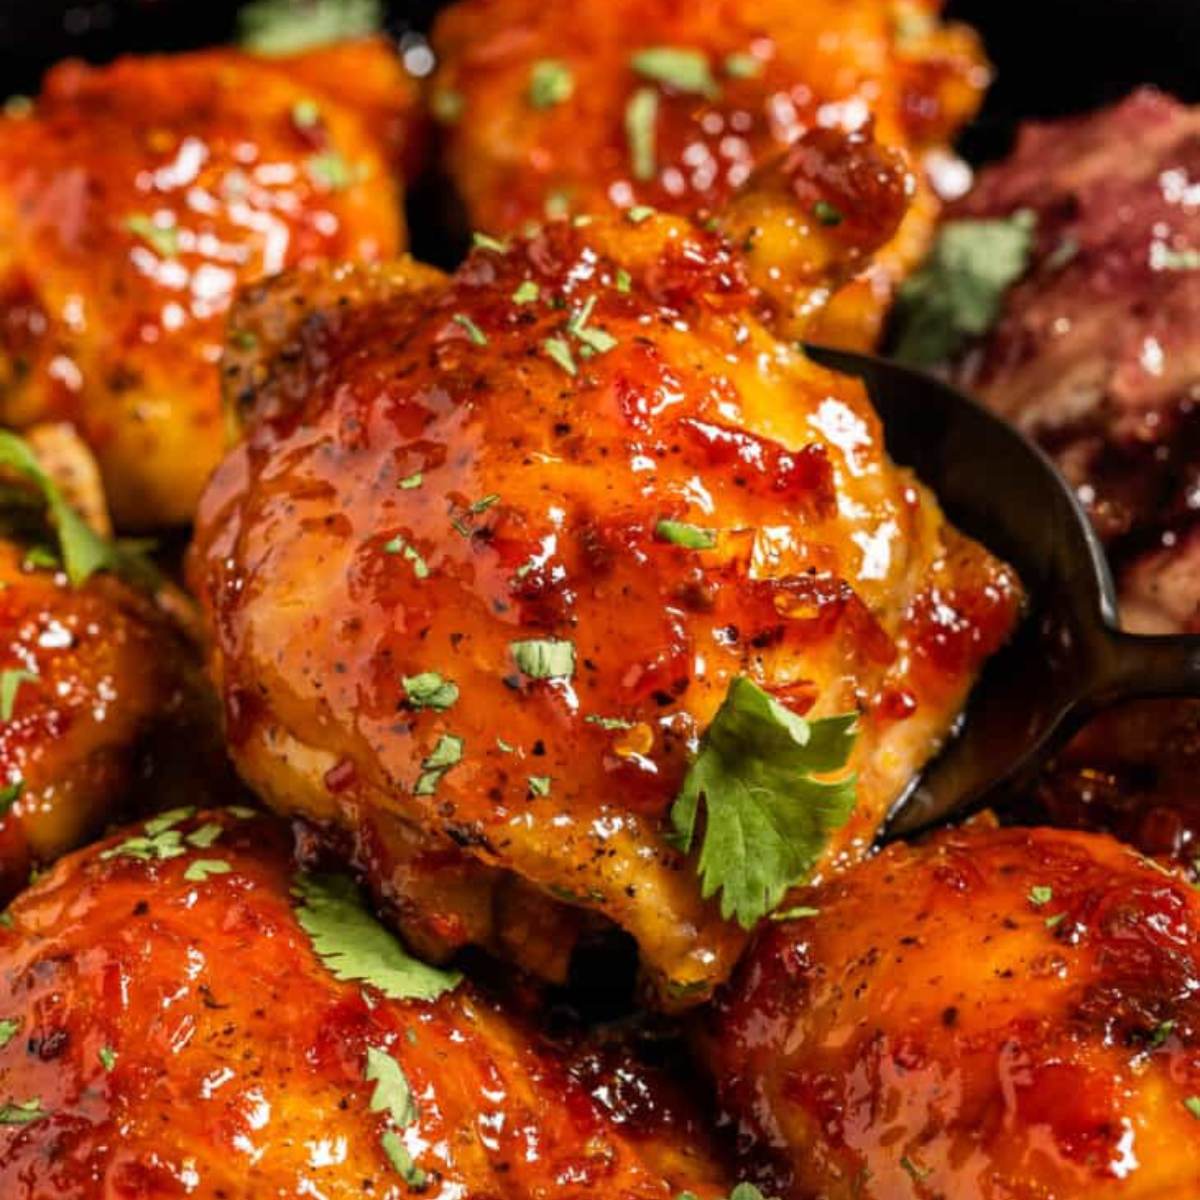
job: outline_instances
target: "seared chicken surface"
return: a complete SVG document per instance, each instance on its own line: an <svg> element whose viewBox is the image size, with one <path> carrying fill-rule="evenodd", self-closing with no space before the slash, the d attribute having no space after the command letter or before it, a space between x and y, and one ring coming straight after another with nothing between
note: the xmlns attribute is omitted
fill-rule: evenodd
<svg viewBox="0 0 1200 1200"><path fill-rule="evenodd" d="M1200 1192L1200 897L1192 887L1107 837L1055 831L973 827L940 835L921 847L896 846L800 897L806 914L769 930L749 954L708 1020L704 1047L727 1113L756 1141L766 1193L788 1200L1073 1200L1163 1200Z"/></svg>
<svg viewBox="0 0 1200 1200"><path fill-rule="evenodd" d="M669 1086L630 1057L581 1046L553 1047L516 1016L465 982L437 996L452 979L424 978L431 999L394 999L385 994L408 969L390 936L325 877L296 874L286 827L246 810L219 810L135 827L64 860L12 905L0 933L0 1191L7 1200L117 1200L184 1196L197 1200L264 1200L268 1197L400 1200L415 1194L446 1200L584 1200L671 1200L683 1191L708 1200L727 1196L730 1183L710 1155L700 1123ZM351 945L349 967L331 948Z"/></svg>
<svg viewBox="0 0 1200 1200"><path fill-rule="evenodd" d="M125 59L101 68L68 61L51 70L32 109L0 117L0 422L20 428L47 420L73 421L98 457L118 527L151 528L190 521L201 488L224 448L218 368L226 312L239 283L322 259L377 259L395 254L404 244L398 190L393 178L410 86L384 42L364 41L285 60L258 59L232 50Z"/></svg>
<svg viewBox="0 0 1200 1200"><path fill-rule="evenodd" d="M440 13L432 37L441 65L431 99L443 123L446 165L475 227L495 233L519 229L529 220L648 203L669 211L700 215L721 206L758 166L812 129L873 130L883 144L903 153L914 173L918 199L887 249L838 294L814 331L817 339L857 347L873 344L896 283L924 253L940 204L933 179L960 189L967 172L946 149L956 132L975 112L988 76L976 38L966 27L941 24L934 0L546 0L462 0ZM825 204L811 218L835 226L842 214Z"/></svg>
<svg viewBox="0 0 1200 1200"><path fill-rule="evenodd" d="M672 844L669 813L699 739L739 676L753 681L793 715L859 714L857 806L826 847L822 866L862 855L893 798L952 725L980 663L1006 636L1019 612L1019 587L1009 571L947 525L930 493L886 458L877 420L859 383L824 371L770 332L756 314L772 307L727 239L681 219L640 211L551 225L508 244L484 239L453 278L407 262L388 269L300 273L251 291L234 316L227 381L246 436L220 467L201 505L190 575L208 610L231 750L246 780L275 807L348 832L361 865L414 944L430 954L477 942L551 979L564 976L576 927L603 917L631 933L661 1000L696 1002L730 971L746 933L702 896L695 865ZM804 182L789 174L767 176L760 217L764 240L790 237L782 199ZM747 220L744 197L728 221Z"/></svg>

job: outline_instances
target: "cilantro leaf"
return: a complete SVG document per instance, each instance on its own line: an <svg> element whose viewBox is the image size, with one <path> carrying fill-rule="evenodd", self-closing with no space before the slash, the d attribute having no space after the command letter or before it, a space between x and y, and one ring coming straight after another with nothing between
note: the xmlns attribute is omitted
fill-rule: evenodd
<svg viewBox="0 0 1200 1200"><path fill-rule="evenodd" d="M229 874L232 870L231 865L226 861L214 859L196 859L189 864L184 873L183 878L189 882L201 882L215 875Z"/></svg>
<svg viewBox="0 0 1200 1200"><path fill-rule="evenodd" d="M0 1049L5 1048L22 1026L22 1018L7 1018L0 1021Z"/></svg>
<svg viewBox="0 0 1200 1200"><path fill-rule="evenodd" d="M658 539L689 549L701 550L714 548L717 543L717 536L715 531L683 522L667 519L661 519L656 523L655 534Z"/></svg>
<svg viewBox="0 0 1200 1200"><path fill-rule="evenodd" d="M114 1068L117 1058L117 1053L110 1047L106 1045L100 1047L97 1053L98 1058L103 1068L107 1072L111 1072Z"/></svg>
<svg viewBox="0 0 1200 1200"><path fill-rule="evenodd" d="M639 88L632 96L626 106L624 120L632 173L635 179L643 181L653 179L656 171L656 149L658 106L658 96L653 88Z"/></svg>
<svg viewBox="0 0 1200 1200"><path fill-rule="evenodd" d="M7 722L12 719L17 692L22 682L35 681L39 678L35 673L20 669L6 669L0 672L0 722Z"/></svg>
<svg viewBox="0 0 1200 1200"><path fill-rule="evenodd" d="M40 1099L32 1098L23 1102L9 1101L0 1106L0 1125L26 1125L45 1119L49 1114L41 1108Z"/></svg>
<svg viewBox="0 0 1200 1200"><path fill-rule="evenodd" d="M432 967L410 956L393 935L368 911L356 886L346 876L304 873L294 878L293 893L299 901L296 917L312 942L314 950L332 975L341 981L371 984L390 999L433 1000L456 987L461 980L461 974Z"/></svg>
<svg viewBox="0 0 1200 1200"><path fill-rule="evenodd" d="M6 815L20 798L23 793L25 784L23 779L16 779L0 787L0 816Z"/></svg>
<svg viewBox="0 0 1200 1200"><path fill-rule="evenodd" d="M437 672L423 672L416 675L402 677L401 683L405 691L408 704L415 709L423 709L428 708L440 711L448 710L459 699L459 689L453 681L446 679Z"/></svg>
<svg viewBox="0 0 1200 1200"><path fill-rule="evenodd" d="M184 855L186 851L182 843L182 835L178 829L170 829L147 836L133 836L102 852L98 857L102 860L108 860L120 857L127 857L139 861L166 860Z"/></svg>
<svg viewBox="0 0 1200 1200"><path fill-rule="evenodd" d="M788 888L799 882L817 861L831 833L846 822L854 806L856 781L853 776L830 783L811 778L844 769L855 741L857 714L850 713L808 722L789 711L746 677L734 678L722 706L706 732L670 813L680 848L692 849L700 805L704 801L706 824L697 865L705 899L720 891L722 917L735 917L746 930L777 906Z"/></svg>
<svg viewBox="0 0 1200 1200"><path fill-rule="evenodd" d="M393 1131L384 1131L380 1138L380 1145L392 1166L412 1190L417 1191L424 1189L428 1181L428 1177L425 1171L415 1164L410 1153L398 1135Z"/></svg>
<svg viewBox="0 0 1200 1200"><path fill-rule="evenodd" d="M0 429L0 467L6 467L24 476L36 486L44 501L49 520L56 534L64 567L72 585L79 586L98 570L146 576L146 566L94 532L67 501L53 480L47 475L28 444L17 435Z"/></svg>
<svg viewBox="0 0 1200 1200"><path fill-rule="evenodd" d="M414 795L423 796L434 794L442 778L449 769L461 761L465 739L452 734L442 734L433 750L422 762L422 772L415 783L413 791Z"/></svg>
<svg viewBox="0 0 1200 1200"><path fill-rule="evenodd" d="M684 94L699 94L711 99L719 94L720 89L712 73L707 55L701 50L689 48L663 46L643 49L632 55L630 62L634 71L645 78L664 84Z"/></svg>
<svg viewBox="0 0 1200 1200"><path fill-rule="evenodd" d="M551 59L543 59L534 63L530 73L528 92L529 104L536 109L546 109L564 102L570 98L574 90L574 77L569 67L560 61Z"/></svg>
<svg viewBox="0 0 1200 1200"><path fill-rule="evenodd" d="M914 366L931 366L952 358L970 338L986 334L999 317L1005 293L1027 270L1034 245L1035 217L1024 209L1005 219L949 221L942 227L926 264L902 285L898 297L894 357Z"/></svg>
<svg viewBox="0 0 1200 1200"><path fill-rule="evenodd" d="M173 225L168 226L162 225L144 213L135 213L126 218L125 225L126 229L144 241L162 258L175 258L179 250L179 232L177 227Z"/></svg>
<svg viewBox="0 0 1200 1200"><path fill-rule="evenodd" d="M384 1050L368 1046L366 1066L364 1074L365 1079L376 1084L370 1103L370 1111L374 1113L387 1112L393 1121L402 1128L412 1124L418 1119L418 1111L410 1086L401 1066Z"/></svg>
<svg viewBox="0 0 1200 1200"><path fill-rule="evenodd" d="M575 668L575 647L570 641L547 639L529 639L510 643L510 650L519 669L531 679L572 678Z"/></svg>
<svg viewBox="0 0 1200 1200"><path fill-rule="evenodd" d="M365 36L380 30L383 18L383 7L379 0L253 0L238 12L238 40L244 48L263 55L283 56L345 39Z"/></svg>

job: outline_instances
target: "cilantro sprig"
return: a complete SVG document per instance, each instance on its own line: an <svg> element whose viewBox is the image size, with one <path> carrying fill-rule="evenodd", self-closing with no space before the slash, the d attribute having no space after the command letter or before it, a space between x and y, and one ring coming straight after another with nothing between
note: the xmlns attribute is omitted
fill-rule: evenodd
<svg viewBox="0 0 1200 1200"><path fill-rule="evenodd" d="M852 776L830 781L814 778L844 770L856 738L856 712L808 721L786 709L750 680L740 676L733 681L723 703L704 736L670 812L678 846L688 852L696 841L698 819L702 801L706 820L697 863L705 899L719 892L721 914L749 929L778 906L788 888L801 881L821 855L832 833L846 823L854 806L856 779Z"/></svg>
<svg viewBox="0 0 1200 1200"><path fill-rule="evenodd" d="M391 999L433 1000L456 987L462 979L460 973L434 968L410 956L395 937L367 909L355 884L346 876L303 873L294 878L292 893L298 901L297 919L309 937L320 960L337 980L370 984Z"/></svg>
<svg viewBox="0 0 1200 1200"><path fill-rule="evenodd" d="M365 36L380 30L384 10L380 0L255 0L238 11L238 41L245 48L264 55L279 56L294 54L318 46L350 38Z"/></svg>

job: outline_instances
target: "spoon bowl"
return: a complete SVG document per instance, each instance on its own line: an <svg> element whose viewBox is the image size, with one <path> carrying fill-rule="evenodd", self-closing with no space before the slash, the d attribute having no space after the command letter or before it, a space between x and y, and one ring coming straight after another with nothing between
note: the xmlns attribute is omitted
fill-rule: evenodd
<svg viewBox="0 0 1200 1200"><path fill-rule="evenodd" d="M913 833L989 804L997 804L1027 788L1053 753L1096 712L1124 700L1200 694L1200 636L1147 637L1125 633L1118 628L1116 592L1103 549L1074 493L1044 453L996 415L939 379L919 371L863 355L819 347L805 347L815 362L863 380L883 424L888 453L934 491L952 523L1016 568L1028 595L1026 615L1014 638L986 664L953 737L897 800L880 835L885 840Z"/></svg>

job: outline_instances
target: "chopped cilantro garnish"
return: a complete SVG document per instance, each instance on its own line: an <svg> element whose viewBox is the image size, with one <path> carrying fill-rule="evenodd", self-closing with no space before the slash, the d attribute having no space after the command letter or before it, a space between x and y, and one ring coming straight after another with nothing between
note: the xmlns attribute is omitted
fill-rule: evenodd
<svg viewBox="0 0 1200 1200"><path fill-rule="evenodd" d="M568 332L578 339L582 344L595 353L602 354L610 350L618 344L618 339L602 330L591 328L588 323L596 302L596 297L592 294L580 308L574 312L568 322Z"/></svg>
<svg viewBox="0 0 1200 1200"><path fill-rule="evenodd" d="M291 0L253 0L238 12L238 40L243 47L259 54L277 56L289 55L318 46L374 33L382 26L383 10L380 0L308 0L303 5Z"/></svg>
<svg viewBox="0 0 1200 1200"><path fill-rule="evenodd" d="M348 877L335 875L299 874L294 881L293 893L298 900L297 919L311 941L318 957L334 977L342 981L370 984L391 999L433 1000L457 986L462 977L456 972L439 970L409 956L395 937L365 908L358 890Z"/></svg>
<svg viewBox="0 0 1200 1200"><path fill-rule="evenodd" d="M716 97L720 90L710 68L708 57L704 52L696 49L664 46L644 49L635 53L630 59L633 70L644 77L666 85L679 92L703 95L710 98Z"/></svg>
<svg viewBox="0 0 1200 1200"><path fill-rule="evenodd" d="M252 819L260 815L257 810L245 806L233 805L228 805L224 810L236 818L243 820Z"/></svg>
<svg viewBox="0 0 1200 1200"><path fill-rule="evenodd" d="M736 677L704 738L670 812L680 848L689 851L695 839L700 802L704 800L706 823L697 866L705 899L719 891L723 918L735 917L747 930L778 905L787 889L801 880L819 858L832 832L845 824L855 803L855 777L823 782L813 777L843 770L855 742L857 714L850 713L809 722L789 711L746 677Z"/></svg>
<svg viewBox="0 0 1200 1200"><path fill-rule="evenodd" d="M1193 1095L1186 1098L1183 1102L1186 1109L1194 1118L1200 1120L1200 1096Z"/></svg>
<svg viewBox="0 0 1200 1200"><path fill-rule="evenodd" d="M24 790L24 779L16 779L0 787L0 816L6 815L21 796Z"/></svg>
<svg viewBox="0 0 1200 1200"><path fill-rule="evenodd" d="M540 294L539 286L531 280L524 280L515 290L512 295L513 302L517 304L527 304L536 302L539 298Z"/></svg>
<svg viewBox="0 0 1200 1200"><path fill-rule="evenodd" d="M485 347L488 343L488 338L473 320L467 315L463 313L455 313L451 319L466 331L469 339L474 345Z"/></svg>
<svg viewBox="0 0 1200 1200"><path fill-rule="evenodd" d="M173 225L161 225L146 214L136 213L126 218L125 225L127 229L149 245L161 258L175 258L179 249L179 230Z"/></svg>
<svg viewBox="0 0 1200 1200"><path fill-rule="evenodd" d="M370 1103L370 1111L374 1113L386 1112L395 1123L402 1128L413 1124L418 1118L418 1110L408 1081L400 1065L384 1050L374 1047L367 1047L364 1079L376 1084Z"/></svg>
<svg viewBox="0 0 1200 1200"><path fill-rule="evenodd" d="M472 241L473 247L487 250L502 254L506 253L509 249L509 242L495 238L483 232L475 231L472 235Z"/></svg>
<svg viewBox="0 0 1200 1200"><path fill-rule="evenodd" d="M557 105L569 99L574 89L574 79L570 68L559 60L543 59L534 63L531 70L527 94L530 104L536 109L546 109Z"/></svg>
<svg viewBox="0 0 1200 1200"><path fill-rule="evenodd" d="M185 841L194 848L205 849L210 848L219 838L223 831L222 826L214 822L207 822L186 836Z"/></svg>
<svg viewBox="0 0 1200 1200"><path fill-rule="evenodd" d="M762 61L750 53L742 52L740 53L731 53L724 58L722 65L725 74L731 78L753 78L761 75L763 67Z"/></svg>
<svg viewBox="0 0 1200 1200"><path fill-rule="evenodd" d="M107 1072L111 1072L115 1065L117 1057L116 1052L110 1047L106 1045L100 1047L97 1053L98 1058L103 1068Z"/></svg>
<svg viewBox="0 0 1200 1200"><path fill-rule="evenodd" d="M433 750L422 762L422 771L415 784L413 791L416 796L434 795L442 778L449 769L461 761L464 744L463 738L450 734L442 734Z"/></svg>
<svg viewBox="0 0 1200 1200"><path fill-rule="evenodd" d="M553 337L546 339L543 343L543 348L549 358L565 371L569 375L573 377L577 374L577 368L569 344L562 338Z"/></svg>
<svg viewBox="0 0 1200 1200"><path fill-rule="evenodd" d="M424 559L414 546L401 536L397 535L384 544L383 550L387 553L393 555L399 554L412 565L414 574L421 581L429 576L429 567Z"/></svg>
<svg viewBox="0 0 1200 1200"><path fill-rule="evenodd" d="M546 217L552 220L565 218L570 212L570 196L568 191L564 189L554 189L547 194L543 206ZM535 222L527 224L526 231L526 236L533 236L540 227Z"/></svg>
<svg viewBox="0 0 1200 1200"><path fill-rule="evenodd" d="M688 549L700 550L713 548L717 543L717 535L715 531L686 523L662 518L656 524L655 535L660 539Z"/></svg>
<svg viewBox="0 0 1200 1200"><path fill-rule="evenodd" d="M342 155L335 151L327 151L309 157L306 162L306 170L313 182L323 189L335 192L345 190L353 181L353 171Z"/></svg>
<svg viewBox="0 0 1200 1200"><path fill-rule="evenodd" d="M1029 211L1021 211L1006 219L979 220L967 219L949 221L941 228L929 259L901 286L897 307L895 356L903 362L927 367L947 360L959 351L970 338L986 334L998 318L1007 289L1025 273L1033 249L1036 219Z"/></svg>
<svg viewBox="0 0 1200 1200"><path fill-rule="evenodd" d="M16 696L21 684L28 681L36 681L39 677L34 673L21 669L6 669L0 672L0 722L7 722L12 719Z"/></svg>
<svg viewBox="0 0 1200 1200"><path fill-rule="evenodd" d="M1048 903L1053 897L1053 890L1050 886L1042 885L1035 885L1030 887L1028 894L1028 898L1031 904L1038 908Z"/></svg>
<svg viewBox="0 0 1200 1200"><path fill-rule="evenodd" d="M178 829L169 829L156 834L147 836L133 836L102 852L99 856L103 861L119 857L128 857L139 861L166 860L184 855L186 851L182 843L182 835Z"/></svg>
<svg viewBox="0 0 1200 1200"><path fill-rule="evenodd" d="M531 679L551 679L560 678L569 679L573 676L575 668L575 647L570 641L547 639L530 639L510 643L510 650L519 669Z"/></svg>
<svg viewBox="0 0 1200 1200"><path fill-rule="evenodd" d="M9 1101L0 1106L0 1125L17 1126L30 1124L43 1119L50 1115L41 1108L40 1099L33 1098L23 1102Z"/></svg>
<svg viewBox="0 0 1200 1200"><path fill-rule="evenodd" d="M628 271L623 268L618 268L615 274L615 287L617 291L624 294L628 294L631 290L632 280Z"/></svg>
<svg viewBox="0 0 1200 1200"><path fill-rule="evenodd" d="M544 797L549 795L551 790L551 776L530 776L528 780L528 787L530 795L536 797Z"/></svg>
<svg viewBox="0 0 1200 1200"><path fill-rule="evenodd" d="M48 518L56 533L63 564L72 585L79 586L97 571L112 571L144 578L149 568L132 554L107 541L92 530L66 500L53 480L45 473L33 452L23 439L6 430L0 430L0 467L6 467L24 476L36 486L45 502Z"/></svg>
<svg viewBox="0 0 1200 1200"><path fill-rule="evenodd" d="M821 224L828 227L836 227L844 222L844 215L840 210L822 197L813 204L812 211L814 218Z"/></svg>
<svg viewBox="0 0 1200 1200"><path fill-rule="evenodd" d="M183 878L190 882L201 882L212 876L226 874L232 872L232 866L226 861L214 859L196 859L189 864L184 873Z"/></svg>
<svg viewBox="0 0 1200 1200"><path fill-rule="evenodd" d="M0 1021L0 1049L5 1048L19 1030L22 1024L22 1018L7 1018Z"/></svg>
<svg viewBox="0 0 1200 1200"><path fill-rule="evenodd" d="M302 129L314 128L321 121L321 110L319 104L310 97L299 101L294 104L291 111L291 118L294 125Z"/></svg>
<svg viewBox="0 0 1200 1200"><path fill-rule="evenodd" d="M460 93L450 89L438 89L433 92L430 101L430 109L435 119L444 124L454 124L460 119L465 109L465 97Z"/></svg>
<svg viewBox="0 0 1200 1200"><path fill-rule="evenodd" d="M400 480L397 487L402 490L412 490L421 487L423 480L423 473L418 471Z"/></svg>
<svg viewBox="0 0 1200 1200"><path fill-rule="evenodd" d="M416 675L403 677L401 682L406 694L407 703L414 709L430 709L444 711L452 707L459 697L459 690L456 684L436 672L424 672Z"/></svg>
<svg viewBox="0 0 1200 1200"><path fill-rule="evenodd" d="M415 1164L410 1153L397 1133L390 1130L384 1132L379 1139L381 1147L392 1166L412 1190L419 1191L424 1189L428 1181L427 1173Z"/></svg>
<svg viewBox="0 0 1200 1200"><path fill-rule="evenodd" d="M791 908L776 911L769 914L769 920L778 922L815 917L821 912L818 908L807 906L796 906Z"/></svg>
<svg viewBox="0 0 1200 1200"><path fill-rule="evenodd" d="M1058 925L1062 923L1066 916L1065 912L1050 916L1045 919L1045 925L1047 929L1055 929Z"/></svg>
<svg viewBox="0 0 1200 1200"><path fill-rule="evenodd" d="M932 1174L932 1169L928 1168L924 1168L915 1163L912 1159L907 1156L902 1156L900 1160L900 1165L914 1180L918 1182L922 1181Z"/></svg>
<svg viewBox="0 0 1200 1200"><path fill-rule="evenodd" d="M170 829L195 815L196 810L194 806L182 806L169 810L167 810L147 820L144 824L144 832L151 837L157 836L163 832Z"/></svg>
<svg viewBox="0 0 1200 1200"><path fill-rule="evenodd" d="M653 207L645 205L635 205L625 210L625 216L628 221L636 225L642 223L654 215L656 210Z"/></svg>
<svg viewBox="0 0 1200 1200"><path fill-rule="evenodd" d="M653 179L656 171L656 130L659 99L653 88L638 88L630 98L625 109L624 123L632 173L635 179L645 181Z"/></svg>
<svg viewBox="0 0 1200 1200"><path fill-rule="evenodd" d="M1169 1038L1175 1027L1175 1021L1171 1020L1165 1020L1157 1025L1153 1031L1148 1042L1149 1047L1153 1049L1161 1047Z"/></svg>
<svg viewBox="0 0 1200 1200"><path fill-rule="evenodd" d="M586 723L593 724L607 731L626 731L634 728L636 723L619 718L613 718L596 715L589 715L584 718Z"/></svg>

